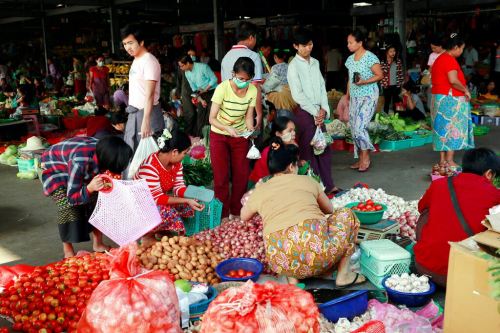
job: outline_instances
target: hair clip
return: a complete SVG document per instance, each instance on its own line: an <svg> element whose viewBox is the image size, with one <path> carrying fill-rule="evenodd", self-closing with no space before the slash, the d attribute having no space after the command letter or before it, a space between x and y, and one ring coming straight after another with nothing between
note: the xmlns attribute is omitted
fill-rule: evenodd
<svg viewBox="0 0 500 333"><path fill-rule="evenodd" d="M450 36L450 38L454 38L458 35L456 33L452 33Z"/></svg>
<svg viewBox="0 0 500 333"><path fill-rule="evenodd" d="M172 138L172 134L171 133L168 129L164 129L163 133L162 134L158 139L158 145L161 150L165 145L165 142L171 139Z"/></svg>
<svg viewBox="0 0 500 333"><path fill-rule="evenodd" d="M280 144L278 143L272 143L272 149L276 151L277 150L280 148Z"/></svg>

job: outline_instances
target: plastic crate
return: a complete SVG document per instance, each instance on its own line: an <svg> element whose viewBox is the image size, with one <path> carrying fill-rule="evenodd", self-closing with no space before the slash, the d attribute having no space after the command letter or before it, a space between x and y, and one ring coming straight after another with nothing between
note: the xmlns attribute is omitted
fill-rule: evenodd
<svg viewBox="0 0 500 333"><path fill-rule="evenodd" d="M387 275L408 273L411 260L411 254L406 250L391 241L386 239L380 240L361 242L361 256L360 260L362 272L374 285L381 289L382 289L382 281Z"/></svg>
<svg viewBox="0 0 500 333"><path fill-rule="evenodd" d="M201 231L214 228L220 225L221 221L222 208L222 204L217 198L208 203L205 204L205 209L201 212L195 212L195 217L191 218L185 218L184 221L187 236L191 236Z"/></svg>
<svg viewBox="0 0 500 333"><path fill-rule="evenodd" d="M346 143L344 139L335 139L334 138L333 143L331 146L333 150L340 150L338 151L348 150L349 148L348 144Z"/></svg>
<svg viewBox="0 0 500 333"><path fill-rule="evenodd" d="M500 124L500 117L489 117L485 116L481 118L481 124L484 125L494 125L499 126Z"/></svg>
<svg viewBox="0 0 500 333"><path fill-rule="evenodd" d="M410 146L413 148L414 147L420 147L425 145L425 143L426 139L420 135L414 135L416 134L412 135L411 144Z"/></svg>
<svg viewBox="0 0 500 333"><path fill-rule="evenodd" d="M19 172L32 171L36 171L35 166L35 160L33 159L28 160L22 159L17 159L17 161Z"/></svg>
<svg viewBox="0 0 500 333"><path fill-rule="evenodd" d="M379 149L382 150L391 150L393 151L407 149L411 147L411 143L412 141L410 138L410 140L390 141L386 140L382 141L379 145Z"/></svg>

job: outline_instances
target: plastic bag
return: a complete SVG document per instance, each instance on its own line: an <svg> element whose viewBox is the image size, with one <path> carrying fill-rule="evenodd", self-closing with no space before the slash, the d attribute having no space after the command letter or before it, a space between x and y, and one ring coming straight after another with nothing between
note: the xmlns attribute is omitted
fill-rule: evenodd
<svg viewBox="0 0 500 333"><path fill-rule="evenodd" d="M353 333L386 333L384 324L380 321L370 321L362 326L358 329L352 332Z"/></svg>
<svg viewBox="0 0 500 333"><path fill-rule="evenodd" d="M314 153L315 155L319 155L323 153L327 145L325 138L322 131L321 131L320 127L316 127L316 132L311 142L311 144L314 148Z"/></svg>
<svg viewBox="0 0 500 333"><path fill-rule="evenodd" d="M86 103L88 102L92 102L92 104L95 100L95 97L91 89L90 91L89 89L89 93L88 91L84 99L85 104Z"/></svg>
<svg viewBox="0 0 500 333"><path fill-rule="evenodd" d="M385 326L385 331L388 333L433 333L433 328L429 320L418 315L407 309L405 310L401 310L390 304L382 304L376 300L373 299L368 302L368 308L370 311L373 320L378 320L383 322Z"/></svg>
<svg viewBox="0 0 500 333"><path fill-rule="evenodd" d="M318 320L320 314L311 294L293 285L281 285L275 282L266 282L262 285L256 284L250 280L244 285L237 288L230 288L220 294L210 305L203 319L200 333L210 333L214 332L223 333L261 333L265 332L282 333L320 333L320 324Z"/></svg>
<svg viewBox="0 0 500 333"><path fill-rule="evenodd" d="M149 271L139 265L136 255L137 245L131 244L118 250L110 264L110 280L103 281L93 292L86 309L79 322L77 330L81 333L127 333L131 332L152 333L181 333L180 323L180 312L174 284L167 274L162 271Z"/></svg>
<svg viewBox="0 0 500 333"><path fill-rule="evenodd" d="M261 158L261 154L260 152L255 145L254 140L251 140L252 144L252 146L248 152L246 157L249 159L259 159Z"/></svg>
<svg viewBox="0 0 500 333"><path fill-rule="evenodd" d="M149 155L160 150L157 144L152 136L145 138L140 140L139 144L129 167L128 178L126 179L132 179L142 163Z"/></svg>
<svg viewBox="0 0 500 333"><path fill-rule="evenodd" d="M188 296L187 298L188 293L186 293L180 289L181 288L176 287L176 292L178 299L179 306L181 313L181 327L186 329L189 325L190 318L189 301Z"/></svg>

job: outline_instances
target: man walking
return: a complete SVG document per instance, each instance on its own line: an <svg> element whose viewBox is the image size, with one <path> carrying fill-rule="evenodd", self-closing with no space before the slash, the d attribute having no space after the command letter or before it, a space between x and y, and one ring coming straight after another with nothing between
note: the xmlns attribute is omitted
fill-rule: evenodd
<svg viewBox="0 0 500 333"><path fill-rule="evenodd" d="M250 22L244 21L240 21L236 28L237 45L233 46L223 59L221 65L221 80L224 81L231 79L234 63L241 57L249 57L254 62L255 68L255 75L251 82L257 89L257 96L255 109L257 116L255 129L259 129L262 121L262 112L261 89L260 84L262 81L262 76L263 72L262 67L262 62L260 56L252 50L255 46L257 41L257 26Z"/></svg>
<svg viewBox="0 0 500 333"><path fill-rule="evenodd" d="M161 107L159 104L161 73L161 68L157 59L151 54L147 50L144 44L144 32L138 23L133 23L128 25L121 30L121 37L125 50L134 58L129 75L129 106L125 109L129 114L124 137L125 142L130 145L135 152L141 138L145 138L155 134L159 134L164 128L164 121Z"/></svg>
<svg viewBox="0 0 500 333"><path fill-rule="evenodd" d="M328 144L323 153L319 155L315 155L313 146L310 145L318 127L325 133L324 120L330 118L330 113L324 79L320 70L319 62L310 56L313 47L312 32L304 28L297 28L293 34L293 47L297 50L297 54L289 65L287 77L291 91L292 97L297 104L296 119L299 129L299 145L300 159L311 161L311 166L315 174L320 176L323 183L326 188L325 192L328 194L338 193L338 189L334 185L331 174L331 159L332 149Z"/></svg>

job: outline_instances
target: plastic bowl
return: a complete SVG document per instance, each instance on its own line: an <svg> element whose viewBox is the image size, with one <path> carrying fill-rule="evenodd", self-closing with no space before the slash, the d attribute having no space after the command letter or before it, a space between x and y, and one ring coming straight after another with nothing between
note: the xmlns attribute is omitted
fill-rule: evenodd
<svg viewBox="0 0 500 333"><path fill-rule="evenodd" d="M208 308L210 303L216 298L218 294L217 290L213 287L212 286L208 286L209 290L206 294L208 298L208 300L199 303L193 304L189 306L190 314L203 314ZM197 284L201 284L197 282L189 282L194 285Z"/></svg>
<svg viewBox="0 0 500 333"><path fill-rule="evenodd" d="M337 322L341 318L346 318L350 320L354 317L360 315L366 311L368 306L368 298L367 294L368 290L361 290L339 298L330 301L322 304L318 306L318 307L321 312L329 321L333 322Z"/></svg>
<svg viewBox="0 0 500 333"><path fill-rule="evenodd" d="M263 265L257 260L249 258L232 258L224 261L218 264L216 268L216 272L219 276L223 282L235 281L239 281L244 282L248 280L251 280L256 283L263 271ZM239 278L231 278L226 276L232 270L236 271L240 269L244 269L246 271L251 271L255 273L255 274L249 277Z"/></svg>
<svg viewBox="0 0 500 333"><path fill-rule="evenodd" d="M382 280L382 285L385 289L388 295L392 302L399 304L403 304L409 307L418 307L423 305L429 302L431 298L431 296L435 291L435 284L431 281L429 281L430 286L430 290L426 292L422 293L410 293L400 292L389 288L385 286L385 281L390 277L388 276Z"/></svg>
<svg viewBox="0 0 500 333"><path fill-rule="evenodd" d="M374 224L379 222L382 220L384 213L387 209L387 206L383 204L375 202L375 205L380 205L384 208L382 210L373 212L366 212L354 211L356 215L360 221L361 224ZM361 202L354 202L347 205L346 206L347 208L351 208L356 206Z"/></svg>

